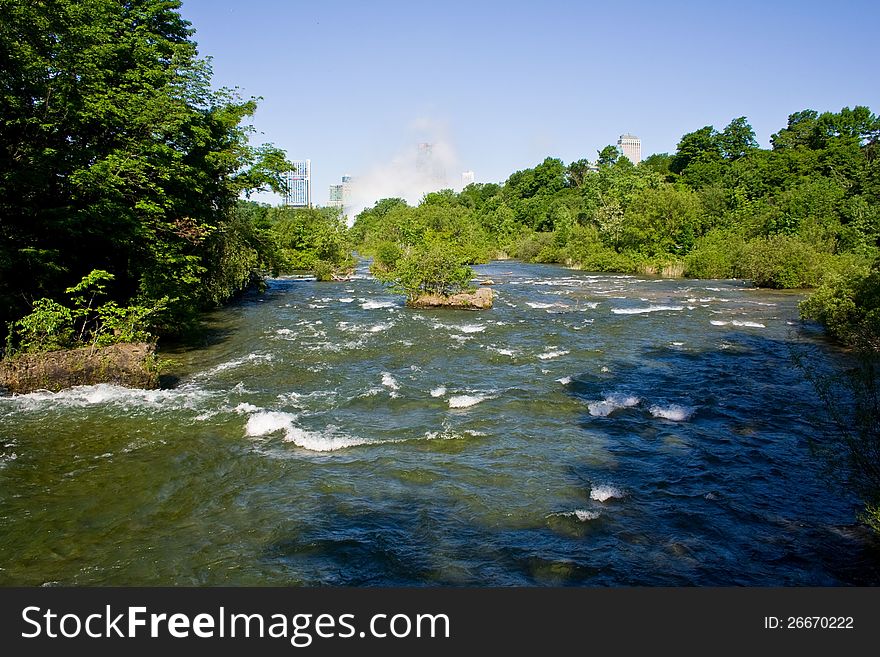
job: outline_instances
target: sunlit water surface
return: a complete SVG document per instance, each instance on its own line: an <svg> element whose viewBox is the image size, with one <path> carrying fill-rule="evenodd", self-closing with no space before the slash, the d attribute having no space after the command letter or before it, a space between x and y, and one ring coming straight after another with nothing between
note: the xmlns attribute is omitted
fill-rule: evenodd
<svg viewBox="0 0 880 657"><path fill-rule="evenodd" d="M828 429L816 394L792 360L792 346L818 368L834 367L839 356L797 320L798 294L758 291L736 281L661 280L571 271L558 267L499 262L478 268L481 277L495 280L496 307L482 312L408 309L360 267L351 282L323 283L300 279L273 279L267 293L213 314L215 337L207 347L175 353L176 388L142 392L104 385L0 399L0 584L465 585L826 585L877 583L876 547L854 523L859 506L845 484L829 476L828 457L812 449Z"/></svg>

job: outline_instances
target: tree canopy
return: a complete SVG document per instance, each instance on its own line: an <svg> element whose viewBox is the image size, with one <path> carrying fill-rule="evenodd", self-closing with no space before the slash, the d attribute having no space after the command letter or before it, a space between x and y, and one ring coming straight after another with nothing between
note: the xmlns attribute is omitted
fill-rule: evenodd
<svg viewBox="0 0 880 657"><path fill-rule="evenodd" d="M204 303L228 298L240 284L219 274L233 245L254 250L256 245L232 218L238 195L257 189L282 189L282 173L289 165L282 151L270 145L250 146L251 129L242 123L256 110L256 99L242 99L229 90L212 90L210 63L199 58L189 23L180 16L178 0L54 0L43 2L0 0L0 211L0 323L20 317L39 297L56 298L92 270L108 271L114 278L108 290L112 299L149 305L165 299L164 323L167 331L187 322Z"/></svg>

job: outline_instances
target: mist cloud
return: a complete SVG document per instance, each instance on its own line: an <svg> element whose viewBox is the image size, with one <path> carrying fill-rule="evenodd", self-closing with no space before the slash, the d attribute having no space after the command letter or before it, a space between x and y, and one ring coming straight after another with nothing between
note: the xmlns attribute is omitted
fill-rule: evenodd
<svg viewBox="0 0 880 657"><path fill-rule="evenodd" d="M398 151L389 161L376 163L364 172L354 172L351 187L350 205L347 209L350 222L363 209L384 198L399 197L414 205L427 193L446 188L460 189L461 185L461 165L446 125L442 122L427 118L418 118L407 127L405 142Z"/></svg>

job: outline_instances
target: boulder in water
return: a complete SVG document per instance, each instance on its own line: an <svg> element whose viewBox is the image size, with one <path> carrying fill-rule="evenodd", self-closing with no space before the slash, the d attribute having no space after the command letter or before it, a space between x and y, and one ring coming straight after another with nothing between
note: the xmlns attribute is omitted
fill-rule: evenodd
<svg viewBox="0 0 880 657"><path fill-rule="evenodd" d="M103 347L85 347L76 349L19 355L0 361L0 389L15 394L24 394L38 390L50 390L54 392L73 386L107 383L136 388L153 389L159 387L159 381L155 355L155 345L148 343L121 343Z"/></svg>
<svg viewBox="0 0 880 657"><path fill-rule="evenodd" d="M490 288L484 287L472 292L466 292L449 295L429 294L418 297L407 302L410 307L421 308L443 307L463 309L487 309L492 307L493 299L493 293Z"/></svg>

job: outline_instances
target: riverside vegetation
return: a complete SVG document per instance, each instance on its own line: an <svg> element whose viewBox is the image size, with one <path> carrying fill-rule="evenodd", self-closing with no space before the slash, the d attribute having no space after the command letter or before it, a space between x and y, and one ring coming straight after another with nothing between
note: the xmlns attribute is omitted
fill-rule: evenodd
<svg viewBox="0 0 880 657"><path fill-rule="evenodd" d="M256 110L257 99L242 99L230 90L212 90L210 62L199 58L189 25L178 13L180 2L161 0L93 0L41 3L1 0L0 17L3 92L0 96L0 307L0 331L5 355L180 335L194 328L203 309L225 302L244 289L283 269L312 268L325 277L352 263L340 217L330 212L269 209L238 200L256 190L283 191L283 171L292 168L283 151L269 144L255 147L248 143L253 129L243 122Z"/></svg>
<svg viewBox="0 0 880 657"><path fill-rule="evenodd" d="M708 125L682 137L674 154L655 154L635 166L609 145L592 162L583 159L567 164L554 157L512 175L502 184L471 184L458 194L449 190L428 194L416 208L399 199L384 199L359 215L350 231L336 211L272 208L241 199L258 190L283 191L283 172L291 168L284 152L271 144L250 146L247 120L257 108L257 98L243 99L229 89L212 89L210 63L198 57L192 31L173 0L60 0L47 4L0 0L0 51L3 61L0 115L0 329L5 356L181 335L197 326L201 312L284 270L307 269L326 280L351 269L353 248L373 257L375 275L412 299L422 292L448 294L468 289L474 263L510 257L530 262L561 263L589 270L715 278L744 278L772 288L816 288L801 308L804 316L822 322L834 338L876 355L880 330L880 162L877 155L880 120L865 106L833 112L797 111L771 139L771 149L759 149L752 126L741 116L720 131ZM871 369L863 387L868 398L876 379ZM876 422L864 424L876 442Z"/></svg>
<svg viewBox="0 0 880 657"><path fill-rule="evenodd" d="M742 278L768 288L818 288L802 306L803 316L821 321L835 338L876 348L880 327L880 160L877 156L880 121L867 107L858 106L834 112L799 111L789 115L788 124L771 137L772 149L759 149L754 132L745 117L736 118L720 132L710 125L682 136L675 154L654 154L636 167L612 146L602 149L594 163L584 159L567 164L550 157L533 168L515 172L502 184L471 184L458 194L450 190L427 194L416 208L401 199L385 199L358 215L351 232L360 252L372 255L381 276L403 263L426 258L425 251L444 249L454 266L510 257L529 262L560 263L590 271L653 274L707 278Z"/></svg>

